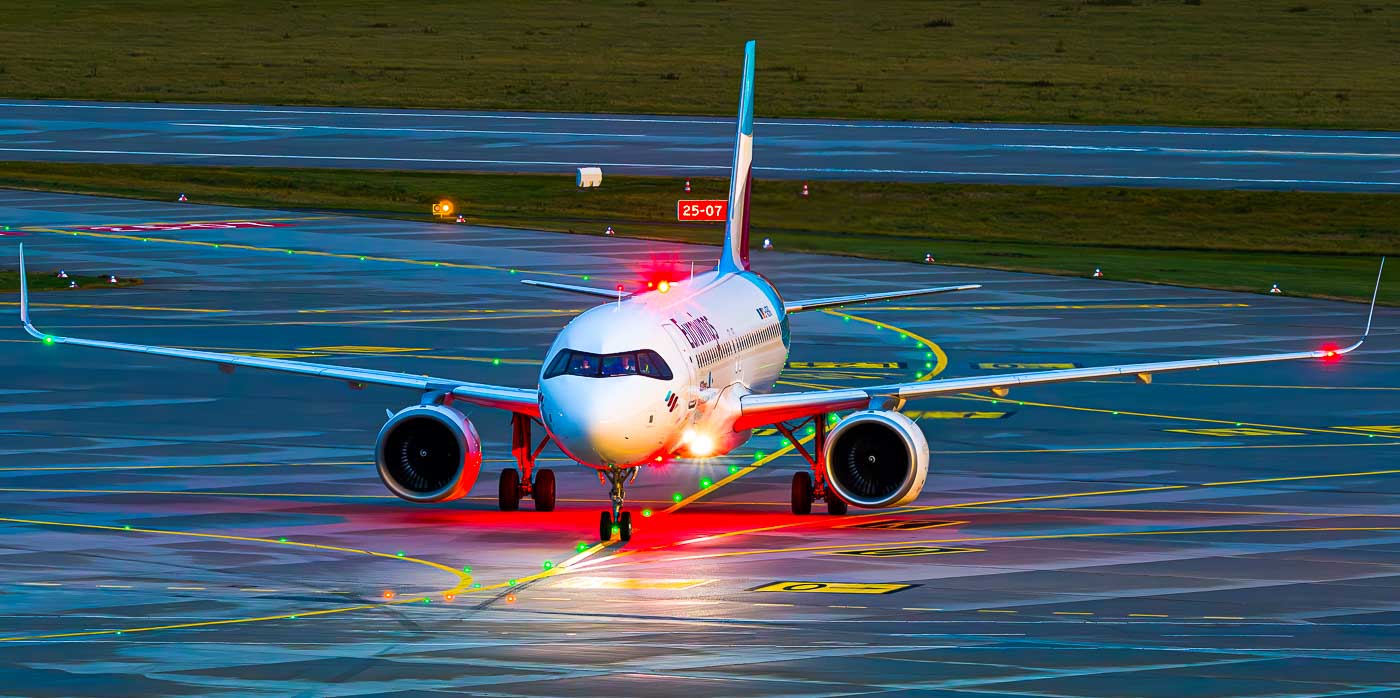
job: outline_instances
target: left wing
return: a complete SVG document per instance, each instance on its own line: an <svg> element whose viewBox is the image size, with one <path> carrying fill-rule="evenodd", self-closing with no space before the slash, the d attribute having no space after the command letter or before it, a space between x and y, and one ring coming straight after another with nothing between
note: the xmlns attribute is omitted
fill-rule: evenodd
<svg viewBox="0 0 1400 698"><path fill-rule="evenodd" d="M829 297L784 303L784 309L786 313L792 313L899 298L914 296L936 294L982 288L980 284L927 288L890 292Z"/></svg>
<svg viewBox="0 0 1400 698"><path fill-rule="evenodd" d="M734 425L735 431L836 411L858 409L899 409L908 400L971 391L990 390L994 395L1005 396L1012 387L1026 386L1124 376L1132 376L1147 384L1156 373L1224 366L1308 359L1326 359L1348 354L1361 346L1369 335L1384 262L1383 258L1364 332L1356 342L1344 348L1244 356L1143 363L1101 367L1079 368L883 385L857 388L770 394L748 394L740 399L740 416Z"/></svg>
<svg viewBox="0 0 1400 698"><path fill-rule="evenodd" d="M168 347L102 341L52 335L41 332L30 322L28 297L23 248L21 243L19 268L21 298L20 309L21 322L27 332L47 345L66 344L207 362L217 364L222 370L230 370L234 367L245 367L342 380L357 388L370 384L407 388L422 391L441 391L469 403L539 417L538 392L534 390L465 382L428 376L279 359L273 359Z"/></svg>

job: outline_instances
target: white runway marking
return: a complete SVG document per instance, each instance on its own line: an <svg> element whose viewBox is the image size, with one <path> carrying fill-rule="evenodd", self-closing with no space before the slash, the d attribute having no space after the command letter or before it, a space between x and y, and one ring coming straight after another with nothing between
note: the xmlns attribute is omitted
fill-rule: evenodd
<svg viewBox="0 0 1400 698"><path fill-rule="evenodd" d="M1043 125L994 125L907 123L799 121L768 120L756 121L756 125L817 128L934 130L999 132L1034 132L1222 137L1253 136L1275 138L1318 138L1372 140L1400 140L1400 134L1380 133L1240 130L1170 130L1157 127L1105 127L1101 128ZM331 109L281 109L246 107L205 107L158 105L122 105L55 103L0 103L0 107L192 112L356 116L396 116L414 118L493 119L537 121L574 121L630 123L664 123L732 125L732 119L724 117L697 117L683 118L669 117L459 113L401 111L351 111Z"/></svg>
<svg viewBox="0 0 1400 698"><path fill-rule="evenodd" d="M645 134L599 133L541 131L455 129L444 129L397 127L355 127L322 125L280 126L177 122L170 122L170 125L200 127L295 130L322 130L360 132L365 131L388 132L439 133L499 135L529 135L583 137L650 138L664 138L664 136Z"/></svg>
<svg viewBox="0 0 1400 698"><path fill-rule="evenodd" d="M1400 181L1335 180L1151 175L1132 175L1067 173L889 169L863 168L773 167L753 167L756 171L825 174L954 176L1013 178L1054 178L1108 181L1169 181L1262 184L1312 184L1391 187L1400 186ZM92 149L0 148L0 152L22 152L215 158L228 158L385 162L418 162L422 163L576 167L579 162L511 160L312 155L294 155L104 150ZM729 171L729 165L710 165L592 162L595 167Z"/></svg>

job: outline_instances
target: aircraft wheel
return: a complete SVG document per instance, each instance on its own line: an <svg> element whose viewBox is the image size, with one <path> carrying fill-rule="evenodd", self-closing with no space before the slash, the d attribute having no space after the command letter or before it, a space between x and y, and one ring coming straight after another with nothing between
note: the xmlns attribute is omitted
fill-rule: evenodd
<svg viewBox="0 0 1400 698"><path fill-rule="evenodd" d="M631 512L621 512L618 519L619 536L621 540L625 542L630 540L632 532Z"/></svg>
<svg viewBox="0 0 1400 698"><path fill-rule="evenodd" d="M612 537L613 522L611 512L605 511L601 513L599 533L600 533L600 542L606 543L610 541Z"/></svg>
<svg viewBox="0 0 1400 698"><path fill-rule="evenodd" d="M501 472L499 481L498 498L498 503L500 511L514 511L518 510L520 498L520 482L518 470L508 467Z"/></svg>
<svg viewBox="0 0 1400 698"><path fill-rule="evenodd" d="M838 496L828 488L825 499L827 510L830 515L837 516L847 515L849 504Z"/></svg>
<svg viewBox="0 0 1400 698"><path fill-rule="evenodd" d="M800 471L793 474L791 493L792 498L791 507L793 515L805 515L810 514L812 506L814 489L811 474L805 471Z"/></svg>
<svg viewBox="0 0 1400 698"><path fill-rule="evenodd" d="M536 511L545 512L553 511L555 507L555 475L551 469L542 469L536 472L534 485L531 492Z"/></svg>

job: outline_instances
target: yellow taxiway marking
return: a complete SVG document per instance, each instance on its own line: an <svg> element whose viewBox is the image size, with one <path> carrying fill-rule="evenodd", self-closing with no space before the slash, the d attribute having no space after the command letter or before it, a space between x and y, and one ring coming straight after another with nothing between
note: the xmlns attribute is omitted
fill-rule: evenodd
<svg viewBox="0 0 1400 698"><path fill-rule="evenodd" d="M931 612L942 611L942 608L913 607L905 607L900 610L911 611L916 611Z"/></svg>
<svg viewBox="0 0 1400 698"><path fill-rule="evenodd" d="M1115 452L1219 450L1252 449L1292 449L1325 448L1388 447L1400 446L1400 442L1387 441L1376 443L1278 444L1216 445L1100 447L1063 448L1055 449L1015 449L930 451L934 454L948 455L1040 453L1092 453Z"/></svg>
<svg viewBox="0 0 1400 698"><path fill-rule="evenodd" d="M1226 616L1202 616L1203 619L1220 620L1244 620L1244 617Z"/></svg>
<svg viewBox="0 0 1400 698"><path fill-rule="evenodd" d="M875 305L868 307L865 311L990 311L1057 310L1111 310L1134 309L1190 309L1213 308L1247 308L1250 304L1238 303L1192 303L1170 304L1140 304L1056 304L1012 306L907 306Z"/></svg>
<svg viewBox="0 0 1400 698"><path fill-rule="evenodd" d="M1004 398L995 398L969 393L960 393L954 396L946 396L952 399L974 400L994 404L1010 404L1085 412L1141 417L1167 420L1229 425L1238 428L1246 427L1251 428L1290 430L1307 432L1400 439L1400 434L1373 433L1336 429L1292 426L1227 420L1221 419L1192 417L1120 410L1116 410L1017 400Z"/></svg>
<svg viewBox="0 0 1400 698"><path fill-rule="evenodd" d="M1091 612L1072 612L1056 611L1051 613L1054 615L1065 615L1086 616L1095 615Z"/></svg>
<svg viewBox="0 0 1400 698"><path fill-rule="evenodd" d="M1020 612L1014 610L992 609L978 609L977 612L982 613L989 613L1012 614L1016 614Z"/></svg>
<svg viewBox="0 0 1400 698"><path fill-rule="evenodd" d="M1201 487L1253 484L1334 478L1375 476L1397 474L1400 470L1393 469L1389 470L1370 471L1347 473L1310 475L1256 479L1202 483Z"/></svg>
<svg viewBox="0 0 1400 698"><path fill-rule="evenodd" d="M1128 617L1160 618L1166 618L1170 616L1164 614L1128 614Z"/></svg>
<svg viewBox="0 0 1400 698"><path fill-rule="evenodd" d="M909 544L942 544L991 543L1036 540L1052 540L1127 537L1153 537L1289 533L1366 532L1389 532L1400 531L1400 527L1300 527L1294 528L1218 529L1070 533L1058 534L1033 534L1014 536L994 536L905 541ZM852 547L857 544L844 544L725 552L679 556L668 559L673 561L735 557L770 554L802 552L819 552Z"/></svg>
<svg viewBox="0 0 1400 698"><path fill-rule="evenodd" d="M119 589L129 589L134 588L130 585L116 585L98 584L96 588Z"/></svg>
<svg viewBox="0 0 1400 698"><path fill-rule="evenodd" d="M226 309L213 309L149 306L57 303L36 302L29 304L33 307L71 308L78 309L128 310L137 311L194 313L227 313L233 311ZM0 302L0 305L17 307L20 303L14 302Z"/></svg>
<svg viewBox="0 0 1400 698"><path fill-rule="evenodd" d="M550 276L580 279L586 275L472 264L365 255L250 245L235 243L216 243L194 240L88 231L79 231L40 227L23 227L23 231L120 240L251 251L365 261L381 262L445 268L484 270L543 276Z"/></svg>
<svg viewBox="0 0 1400 698"><path fill-rule="evenodd" d="M902 337L906 337L923 346L930 352L934 354L935 364L928 372L916 378L915 382L926 381L940 374L947 368L948 358L942 348L931 340L899 327L879 321L839 311L827 309L821 312L837 317L846 318L898 333Z"/></svg>
<svg viewBox="0 0 1400 698"><path fill-rule="evenodd" d="M975 368L985 370L1055 370L1079 368L1078 363L1036 363L1014 362L981 362L975 364Z"/></svg>
<svg viewBox="0 0 1400 698"><path fill-rule="evenodd" d="M85 524L9 518L0 518L0 522L41 526L50 526L151 535L166 535L278 545L399 560L426 566L449 573L458 581L453 587L427 595L413 595L385 600L384 602L255 617L236 618L121 629L110 629L9 637L0 637L0 642L15 642L98 636L118 636L131 633L218 626L313 617L410 604L430 603L434 598L447 599L461 595L500 590L551 576L560 572L576 561L582 560L606 547L603 543L595 545L552 569L504 582L482 586L472 586L472 575L440 563L409 556L328 545L231 535L91 524Z"/></svg>
<svg viewBox="0 0 1400 698"><path fill-rule="evenodd" d="M20 582L21 585L31 586L54 587L62 586L62 583L50 582Z"/></svg>
<svg viewBox="0 0 1400 698"><path fill-rule="evenodd" d="M1277 429L1266 429L1254 427L1229 427L1225 428L1204 428L1166 429L1165 432L1220 437L1261 436L1303 436L1302 432Z"/></svg>

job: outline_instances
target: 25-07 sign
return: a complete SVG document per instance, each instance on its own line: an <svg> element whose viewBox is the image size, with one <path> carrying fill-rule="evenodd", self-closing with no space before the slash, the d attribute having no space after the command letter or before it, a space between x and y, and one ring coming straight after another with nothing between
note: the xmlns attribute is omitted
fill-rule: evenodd
<svg viewBox="0 0 1400 698"><path fill-rule="evenodd" d="M726 214L727 200L678 200L677 205L677 215L678 221L722 222L726 220Z"/></svg>

